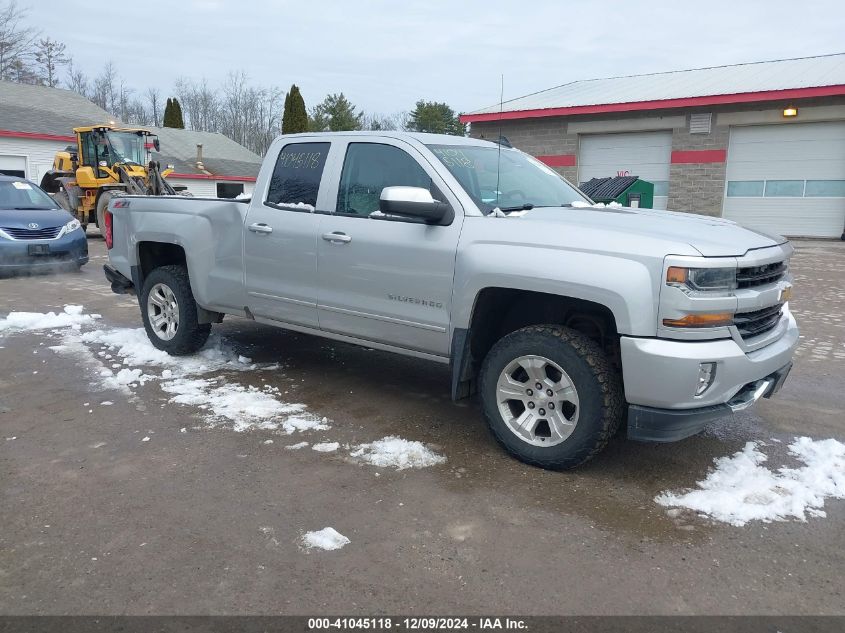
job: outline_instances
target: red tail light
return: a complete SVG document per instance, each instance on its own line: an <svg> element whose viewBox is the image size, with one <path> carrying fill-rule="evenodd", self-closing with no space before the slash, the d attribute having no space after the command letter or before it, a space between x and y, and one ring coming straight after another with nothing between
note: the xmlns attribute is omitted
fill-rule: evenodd
<svg viewBox="0 0 845 633"><path fill-rule="evenodd" d="M112 213L107 209L104 214L104 227L103 234L107 248L108 250L112 249L113 245L113 217Z"/></svg>

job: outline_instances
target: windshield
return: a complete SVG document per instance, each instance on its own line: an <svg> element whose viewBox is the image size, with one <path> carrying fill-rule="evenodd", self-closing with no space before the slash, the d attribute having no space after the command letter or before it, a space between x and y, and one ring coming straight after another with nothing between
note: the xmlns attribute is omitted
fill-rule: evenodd
<svg viewBox="0 0 845 633"><path fill-rule="evenodd" d="M144 139L142 135L134 132L117 132L111 131L106 133L109 150L109 164L119 163L132 163L140 165L144 164L145 158Z"/></svg>
<svg viewBox="0 0 845 633"><path fill-rule="evenodd" d="M12 181L0 180L0 211L26 209L53 209L58 208L53 199L42 190L36 186L26 181Z"/></svg>
<svg viewBox="0 0 845 633"><path fill-rule="evenodd" d="M569 205L574 202L590 202L561 176L543 163L516 149L503 147L462 145L428 145L435 155L459 182L485 214L497 207L506 209Z"/></svg>

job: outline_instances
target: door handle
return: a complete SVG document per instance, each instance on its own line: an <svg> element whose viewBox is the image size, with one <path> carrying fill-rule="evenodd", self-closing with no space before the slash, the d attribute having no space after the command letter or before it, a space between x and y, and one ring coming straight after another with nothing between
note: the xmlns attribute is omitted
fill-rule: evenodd
<svg viewBox="0 0 845 633"><path fill-rule="evenodd" d="M262 234L268 234L273 232L273 228L268 225L264 223L254 223L248 227L251 232Z"/></svg>
<svg viewBox="0 0 845 633"><path fill-rule="evenodd" d="M325 233L322 235L322 239L330 242L337 243L348 243L352 241L352 238L344 233L339 231L335 231L337 232Z"/></svg>

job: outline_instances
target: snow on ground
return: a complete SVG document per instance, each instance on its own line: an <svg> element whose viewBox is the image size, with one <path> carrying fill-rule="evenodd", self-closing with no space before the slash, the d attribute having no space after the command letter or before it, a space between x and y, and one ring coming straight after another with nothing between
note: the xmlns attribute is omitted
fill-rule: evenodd
<svg viewBox="0 0 845 633"><path fill-rule="evenodd" d="M422 468L444 463L447 459L433 451L420 442L407 440L393 436L388 436L371 443L361 444L355 447L350 456L378 467L394 467L398 470L410 468Z"/></svg>
<svg viewBox="0 0 845 633"><path fill-rule="evenodd" d="M231 423L235 431L245 431L252 428L271 429L281 428L288 434L301 431L330 429L327 419L311 415L304 404L287 403L279 399L279 390L268 385L261 388L237 384L221 373L276 369L278 365L255 365L251 360L235 351L218 336L212 336L204 349L191 356L174 357L154 347L149 341L144 328L107 328L82 330L84 326L92 326L101 315L85 315L82 306L67 305L61 313L47 313L13 312L0 321L0 331L17 332L50 329L63 334L62 344L49 347L56 353L73 355L82 359L82 365L97 376L103 388L121 391L130 397L139 385L157 381L172 403L195 406L205 411L208 424Z"/></svg>
<svg viewBox="0 0 845 633"><path fill-rule="evenodd" d="M96 319L102 318L97 314L83 315L83 305L66 305L63 311L58 313L52 312L45 313L23 312L10 312L7 317L0 319L0 332L9 331L32 331L50 329L68 328L79 329L84 325L92 325Z"/></svg>
<svg viewBox="0 0 845 633"><path fill-rule="evenodd" d="M278 393L278 389L268 386L260 388L227 382L223 377L202 379L181 378L161 383L161 389L172 395L170 402L185 405L195 406L207 412L209 422L231 422L235 431L242 432L254 428L274 430L282 425L288 433L293 433L293 427L287 431L287 420L283 417L292 414L297 414L301 417L307 407L303 404L292 404L279 401L274 394ZM324 426L316 416L312 416L314 422L313 426ZM297 430L306 430L304 425Z"/></svg>
<svg viewBox="0 0 845 633"><path fill-rule="evenodd" d="M285 446L287 447L284 447L289 450L298 450L306 447L309 446L309 443L305 441L294 444Z"/></svg>
<svg viewBox="0 0 845 633"><path fill-rule="evenodd" d="M793 520L806 521L807 517L825 517L824 506L826 498L845 499L845 444L833 439L816 440L806 437L798 437L788 447L789 453L805 465L796 468L782 467L772 470L763 465L769 458L761 451L758 442L748 442L742 451L715 460L715 467L703 481L698 482L698 489L682 493L667 492L656 496L655 501L662 506L686 508L720 521L740 526L755 520L764 522Z"/></svg>
<svg viewBox="0 0 845 633"><path fill-rule="evenodd" d="M340 549L351 542L347 537L341 534L331 527L327 527L321 530L309 532L305 533L302 537L302 543L307 549L316 548L327 550L336 550Z"/></svg>
<svg viewBox="0 0 845 633"><path fill-rule="evenodd" d="M319 452L332 452L337 451L340 446L338 442L325 442L323 443L317 443L312 446L312 450Z"/></svg>

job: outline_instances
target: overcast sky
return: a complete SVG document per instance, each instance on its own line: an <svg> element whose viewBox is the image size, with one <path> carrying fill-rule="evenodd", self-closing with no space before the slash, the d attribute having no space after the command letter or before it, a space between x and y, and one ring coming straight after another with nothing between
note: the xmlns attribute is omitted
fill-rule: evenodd
<svg viewBox="0 0 845 633"><path fill-rule="evenodd" d="M207 78L212 85L220 84L229 70L245 69L256 84L275 85L287 90L291 83L299 84L309 108L330 92L342 92L364 111L383 113L410 110L417 99L447 101L456 111L469 111L498 102L500 77L503 73L505 100L574 80L830 53L845 51L841 1L734 0L581 2L546 0L359 0L355 1L147 0L140 2L93 2L89 0L18 0L22 6L30 6L30 22L51 37L65 42L79 67L94 76L110 58L129 85L140 91L156 85L166 97L177 77Z"/></svg>

